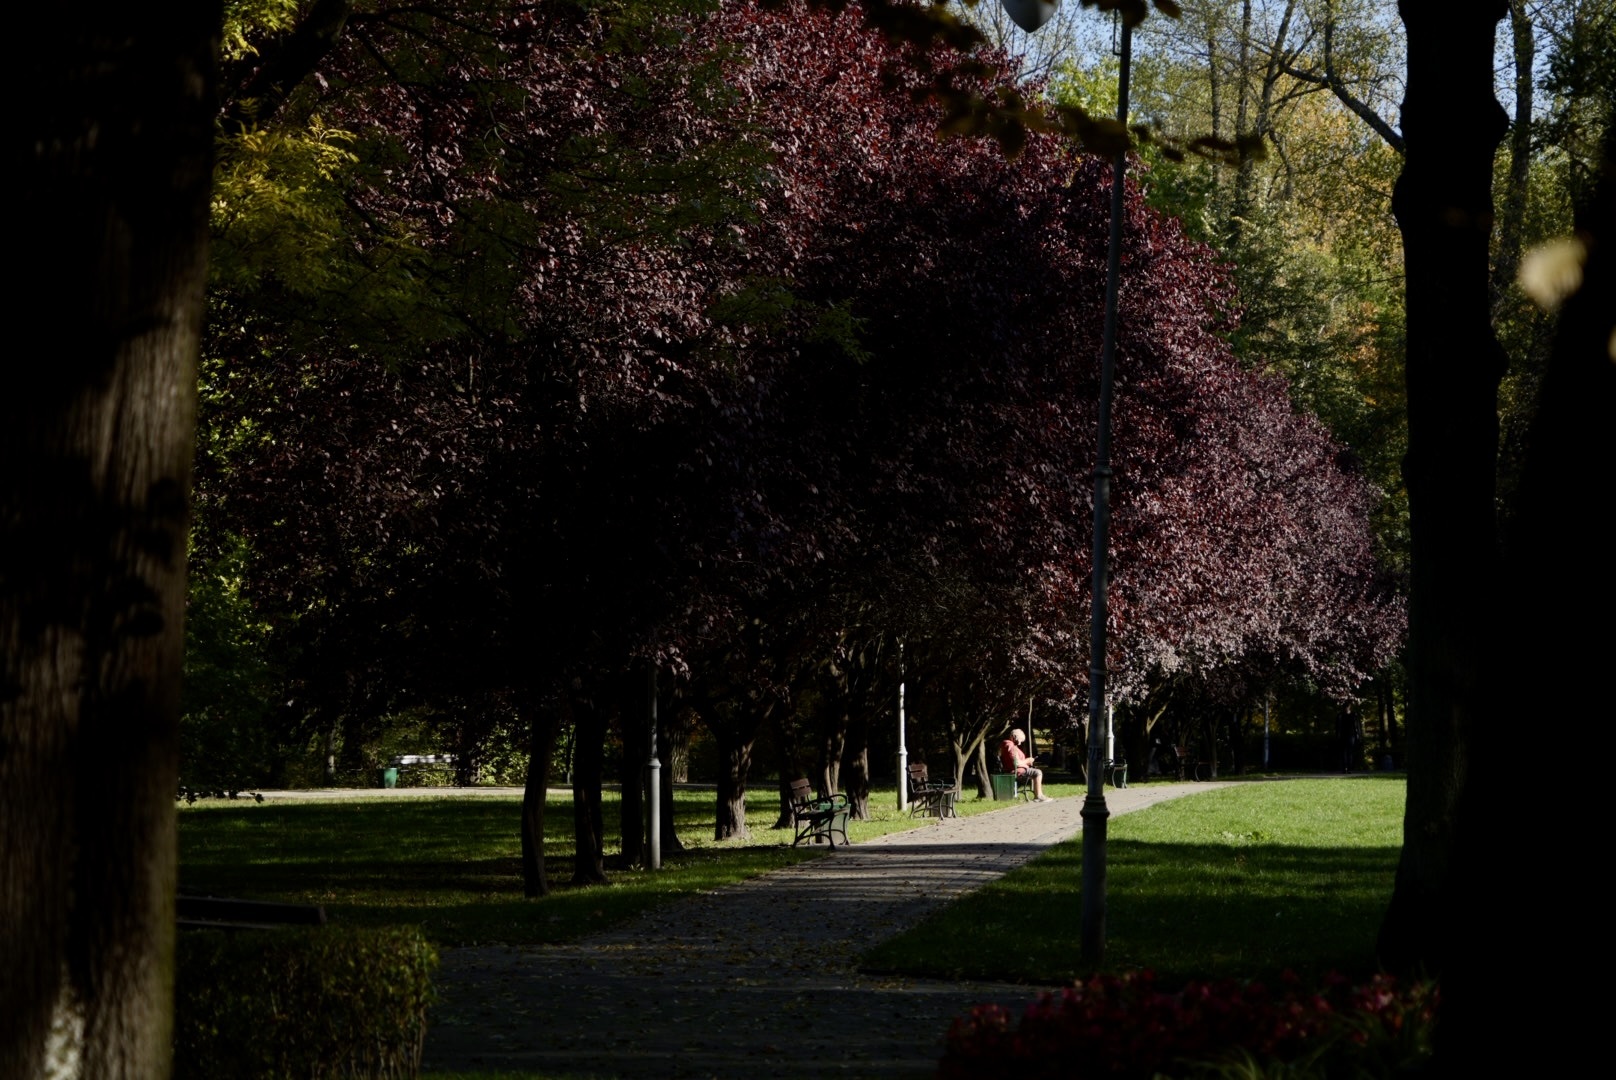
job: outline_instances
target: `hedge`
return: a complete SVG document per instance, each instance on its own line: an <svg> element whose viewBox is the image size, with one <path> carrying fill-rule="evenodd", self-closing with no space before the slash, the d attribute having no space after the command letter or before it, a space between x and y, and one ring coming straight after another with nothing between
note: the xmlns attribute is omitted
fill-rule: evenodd
<svg viewBox="0 0 1616 1080"><path fill-rule="evenodd" d="M327 926L239 933L183 932L177 945L174 1068L175 1080L229 1078L417 1077L438 954L415 927L359 928Z"/></svg>

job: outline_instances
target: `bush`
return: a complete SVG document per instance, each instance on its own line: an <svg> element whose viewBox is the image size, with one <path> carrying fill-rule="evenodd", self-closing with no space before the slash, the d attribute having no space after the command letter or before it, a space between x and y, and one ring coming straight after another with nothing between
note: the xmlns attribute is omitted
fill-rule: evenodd
<svg viewBox="0 0 1616 1080"><path fill-rule="evenodd" d="M175 1079L226 1077L413 1077L418 1076L437 953L416 928L315 928L237 933L183 932L176 948Z"/></svg>
<svg viewBox="0 0 1616 1080"><path fill-rule="evenodd" d="M1191 983L1176 992L1157 989L1149 972L1137 975L1097 976L1055 995L1047 993L1027 1009L1018 1028L1006 1008L981 1005L951 1027L939 1074L947 1080L1003 1073L1032 1078L1093 1078L1150 1080L1154 1077L1268 1076L1317 1077L1389 1076L1413 1067L1428 1054L1437 995L1423 985L1401 990L1386 976L1357 987L1333 977L1320 992L1306 991L1292 981L1277 993L1257 982Z"/></svg>

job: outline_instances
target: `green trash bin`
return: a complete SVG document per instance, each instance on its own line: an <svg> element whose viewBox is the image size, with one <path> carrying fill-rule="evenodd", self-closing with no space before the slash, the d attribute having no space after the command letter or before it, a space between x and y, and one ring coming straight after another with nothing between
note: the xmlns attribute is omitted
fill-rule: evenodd
<svg viewBox="0 0 1616 1080"><path fill-rule="evenodd" d="M383 769L382 778L384 788L392 789L397 787L399 775L399 770L396 766Z"/></svg>
<svg viewBox="0 0 1616 1080"><path fill-rule="evenodd" d="M992 792L994 801L1010 801L1016 799L1016 783L1014 774L1003 772L991 774Z"/></svg>

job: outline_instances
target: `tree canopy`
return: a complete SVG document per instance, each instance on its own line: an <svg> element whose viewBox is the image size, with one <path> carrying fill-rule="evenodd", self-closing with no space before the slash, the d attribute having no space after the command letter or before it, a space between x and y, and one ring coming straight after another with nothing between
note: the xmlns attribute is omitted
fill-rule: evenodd
<svg viewBox="0 0 1616 1080"><path fill-rule="evenodd" d="M788 711L790 678L849 626L957 642L947 662L978 663L1065 711L1084 693L1088 493L1109 179L1052 135L1033 133L1012 161L988 138L936 139L941 113L914 105L945 60L920 73L854 12L776 11L736 3L709 15L670 15L627 44L609 17L546 8L457 35L400 35L386 22L344 42L282 114L326 131L365 130L340 181L360 237L412 237L412 264L436 269L430 306L461 321L408 325L384 344L342 315L237 286L221 273L214 349L231 388L211 400L212 428L239 433L204 476L204 521L249 541L259 599L298 642L304 692L335 711L380 712L410 697L509 693L603 677L641 656L698 683L721 657ZM1376 496L1318 423L1293 409L1281 379L1245 370L1226 340L1238 324L1229 275L1212 254L1130 189L1118 425L1113 657L1124 701L1173 679L1231 689L1286 668L1344 694L1376 668L1396 640L1400 608L1376 573L1365 519ZM1002 57L985 77L980 56L953 78L985 95L1013 77ZM773 629L738 652L760 620ZM216 218L228 251L234 219Z"/></svg>

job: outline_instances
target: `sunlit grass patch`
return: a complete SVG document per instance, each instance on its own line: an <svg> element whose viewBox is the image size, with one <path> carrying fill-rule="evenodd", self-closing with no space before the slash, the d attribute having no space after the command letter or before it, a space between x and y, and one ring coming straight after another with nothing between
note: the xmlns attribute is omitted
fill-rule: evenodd
<svg viewBox="0 0 1616 1080"><path fill-rule="evenodd" d="M1376 778L1245 783L1152 807L1114 820L1109 825L1105 971L1152 969L1164 978L1273 977L1289 968L1306 977L1333 969L1352 974L1372 972L1375 931L1389 898L1401 839L1403 783ZM1061 983L1089 973L1081 962L1081 836L936 914L914 930L878 947L864 959L871 970L921 975Z"/></svg>

